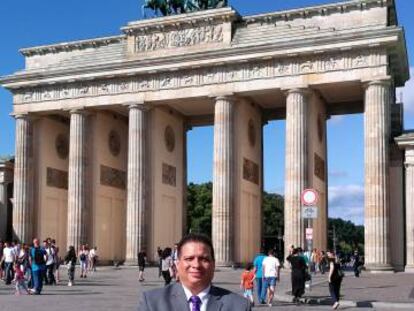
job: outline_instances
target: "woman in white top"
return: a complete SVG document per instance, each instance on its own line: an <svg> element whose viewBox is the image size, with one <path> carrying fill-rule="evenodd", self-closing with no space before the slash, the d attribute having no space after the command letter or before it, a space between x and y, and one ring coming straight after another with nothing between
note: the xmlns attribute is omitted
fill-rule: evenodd
<svg viewBox="0 0 414 311"><path fill-rule="evenodd" d="M165 282L165 286L167 286L171 281L173 273L173 260L171 256L172 252L171 248L165 248L162 253L162 257L161 270Z"/></svg>

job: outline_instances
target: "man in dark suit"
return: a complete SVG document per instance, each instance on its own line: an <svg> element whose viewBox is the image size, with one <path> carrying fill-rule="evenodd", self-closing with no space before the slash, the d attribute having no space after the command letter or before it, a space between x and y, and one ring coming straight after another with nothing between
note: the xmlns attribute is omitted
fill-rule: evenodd
<svg viewBox="0 0 414 311"><path fill-rule="evenodd" d="M144 293L138 307L137 311L235 311L251 311L250 303L247 299L222 288L216 287L211 284L214 276L215 265L214 250L210 239L203 235L195 234L191 234L184 237L178 244L178 252L177 269L180 282L168 286L161 289L157 289Z"/></svg>

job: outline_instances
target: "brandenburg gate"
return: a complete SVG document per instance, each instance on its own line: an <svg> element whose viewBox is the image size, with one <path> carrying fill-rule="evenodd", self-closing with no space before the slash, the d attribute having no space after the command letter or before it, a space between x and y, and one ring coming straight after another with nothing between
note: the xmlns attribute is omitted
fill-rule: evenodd
<svg viewBox="0 0 414 311"><path fill-rule="evenodd" d="M261 245L263 170L263 127L268 120L286 119L285 214L285 254L290 245L305 245L305 236L300 195L304 188L315 188L319 194L319 217L313 222L314 248L327 248L327 154L326 121L335 114L364 113L365 169L365 255L367 268L373 271L388 271L414 267L414 232L405 229L413 220L414 201L404 202L404 153L393 138L402 134L402 105L396 103L395 89L405 84L409 77L404 32L397 22L394 2L390 0L358 0L251 16L240 16L232 7L228 7L129 22L118 36L71 42L21 49L27 63L23 70L1 78L1 84L14 94L13 115L16 121L16 143L13 212L13 228L15 236L26 243L35 237L54 236L60 246L87 244L98 247L102 260L124 260L135 264L138 250L146 250L149 258L156 259L156 247L172 246L186 231L186 132L195 126L214 125L214 142L212 234L218 265L224 266L250 261ZM411 148L403 138L402 149Z"/></svg>

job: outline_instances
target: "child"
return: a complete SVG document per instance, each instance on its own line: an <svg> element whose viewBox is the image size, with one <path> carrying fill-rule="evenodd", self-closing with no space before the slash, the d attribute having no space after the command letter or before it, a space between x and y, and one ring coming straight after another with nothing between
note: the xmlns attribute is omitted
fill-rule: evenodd
<svg viewBox="0 0 414 311"><path fill-rule="evenodd" d="M21 295L21 290L24 289L28 295L30 292L28 288L25 280L23 271L21 269L20 264L16 263L14 265L15 276L14 278L15 286L16 290L15 295Z"/></svg>
<svg viewBox="0 0 414 311"><path fill-rule="evenodd" d="M253 270L253 264L249 263L246 267L245 271L242 274L240 287L245 290L244 291L244 297L250 300L252 306L254 306L253 289L253 282L255 279L255 273Z"/></svg>

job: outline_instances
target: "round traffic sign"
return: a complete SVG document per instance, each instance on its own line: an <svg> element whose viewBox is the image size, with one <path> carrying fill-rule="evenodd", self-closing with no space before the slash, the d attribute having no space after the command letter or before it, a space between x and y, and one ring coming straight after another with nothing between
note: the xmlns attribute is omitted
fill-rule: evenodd
<svg viewBox="0 0 414 311"><path fill-rule="evenodd" d="M304 189L301 196L302 202L303 204L307 206L311 206L316 204L318 200L318 194L316 190L312 189Z"/></svg>

